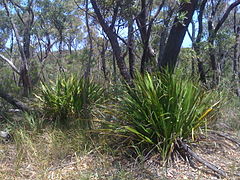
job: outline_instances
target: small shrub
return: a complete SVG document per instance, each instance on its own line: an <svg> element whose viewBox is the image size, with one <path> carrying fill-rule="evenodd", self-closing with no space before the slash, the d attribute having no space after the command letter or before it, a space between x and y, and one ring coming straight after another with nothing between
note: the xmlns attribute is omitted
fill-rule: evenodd
<svg viewBox="0 0 240 180"><path fill-rule="evenodd" d="M194 133L201 127L205 125L210 118L214 116L213 110L219 103L213 103L213 93L205 92L198 83L195 83L189 80L180 79L178 75L172 75L165 73L163 74L157 74L153 75L145 74L144 76L137 74L134 83L134 88L127 86L126 94L120 99L120 104L119 108L121 115L121 119L123 119L125 123L123 127L125 129L125 133L135 142L136 142L138 147L147 148L145 147L157 148L161 153L164 160L175 150L174 148L178 140L186 139L190 137L194 137Z"/></svg>
<svg viewBox="0 0 240 180"><path fill-rule="evenodd" d="M89 80L85 80L74 75L67 77L59 76L55 83L51 82L49 86L43 83L41 89L40 96L35 95L41 101L41 106L47 118L48 118L62 125L67 126L71 124L72 120L77 121L82 129L91 129L93 125L91 119L92 111L93 107L97 105L101 101L103 92L103 88L93 82Z"/></svg>

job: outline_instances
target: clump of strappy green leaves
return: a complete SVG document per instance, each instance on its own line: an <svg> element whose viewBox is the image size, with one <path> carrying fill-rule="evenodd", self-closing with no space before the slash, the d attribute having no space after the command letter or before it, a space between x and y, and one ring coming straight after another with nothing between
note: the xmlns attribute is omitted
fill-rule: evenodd
<svg viewBox="0 0 240 180"><path fill-rule="evenodd" d="M51 82L50 84L46 84L42 83L40 91L40 95L35 96L40 100L42 108L46 117L61 125L66 126L70 125L73 122L78 122L78 125L80 125L80 128L87 129L91 129L93 124L91 117L93 108L102 100L103 88L102 88L91 80L87 80L83 78L78 77L75 75L68 76L58 76L55 82Z"/></svg>
<svg viewBox="0 0 240 180"><path fill-rule="evenodd" d="M119 106L121 117L126 124L123 126L125 130L125 134L129 135L136 144L137 146L146 148L150 147L158 149L164 159L166 159L174 150L174 148L178 140L186 139L190 137L194 137L194 133L196 132L208 122L214 115L213 110L217 107L219 103L213 100L213 94L204 90L199 83L191 81L190 79L181 79L177 74L161 73L152 75L148 74L137 74L134 82L134 87L127 86L126 90L126 94L124 94L120 100L120 106Z"/></svg>

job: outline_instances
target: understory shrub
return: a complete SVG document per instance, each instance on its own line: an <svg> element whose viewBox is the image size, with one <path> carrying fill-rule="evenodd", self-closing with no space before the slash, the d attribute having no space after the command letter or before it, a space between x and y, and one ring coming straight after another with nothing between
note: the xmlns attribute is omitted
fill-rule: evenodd
<svg viewBox="0 0 240 180"><path fill-rule="evenodd" d="M214 92L205 91L199 84L188 79L182 79L176 74L161 73L152 75L147 74L143 75L137 74L134 83L134 87L127 86L125 94L120 99L120 107L119 105L120 117L124 123L121 127L121 134L124 129L124 134L131 138L135 145L146 150L146 148L156 148L161 154L164 160L177 149L175 145L177 144L178 140L185 140L190 137L194 138L195 135L199 128L204 127L210 119L214 117L214 107L215 109L219 106L219 101L213 101L214 97Z"/></svg>
<svg viewBox="0 0 240 180"><path fill-rule="evenodd" d="M59 76L56 81L57 82L52 82L48 85L43 83L40 91L40 95L35 96L40 100L42 109L46 117L60 124L60 125L67 126L74 122L78 123L82 129L91 129L93 124L91 119L92 113L93 108L99 104L103 98L102 94L103 94L104 90L97 84L90 80L85 80L84 78L80 78L75 75L68 76Z"/></svg>

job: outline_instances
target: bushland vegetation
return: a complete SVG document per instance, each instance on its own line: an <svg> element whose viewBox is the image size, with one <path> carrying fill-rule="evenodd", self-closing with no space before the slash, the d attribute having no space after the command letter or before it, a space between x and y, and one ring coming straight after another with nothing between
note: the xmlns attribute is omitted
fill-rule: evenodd
<svg viewBox="0 0 240 180"><path fill-rule="evenodd" d="M239 1L217 0L182 0L178 1L164 0L160 1L150 0L112 0L71 0L67 1L51 0L30 0L26 1L4 0L0 2L0 133L2 139L0 146L1 165L0 178L7 179L11 177L21 179L115 179L202 178L209 179L215 176L229 179L239 177L240 155L239 125L240 109L240 47ZM185 170L185 166L189 166L193 168Z"/></svg>

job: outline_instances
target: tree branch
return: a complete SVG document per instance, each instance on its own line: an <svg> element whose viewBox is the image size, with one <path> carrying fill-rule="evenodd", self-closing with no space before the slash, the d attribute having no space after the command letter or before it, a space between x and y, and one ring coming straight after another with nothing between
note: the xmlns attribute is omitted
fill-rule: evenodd
<svg viewBox="0 0 240 180"><path fill-rule="evenodd" d="M198 16L198 23L199 25L198 32L196 40L196 43L199 43L201 41L203 29L203 24L202 19L203 21L203 15L204 11L207 1L208 0L203 0L202 4L201 4Z"/></svg>
<svg viewBox="0 0 240 180"><path fill-rule="evenodd" d="M161 11L161 10L163 7L165 3L165 0L163 0L161 4L159 6L157 11L153 17L151 19L149 23L149 26L147 32L148 36L150 36L150 34L154 20L155 20Z"/></svg>
<svg viewBox="0 0 240 180"><path fill-rule="evenodd" d="M20 71L18 69L13 63L13 62L4 56L5 55L0 54L0 58L4 61L8 63L13 70L18 74L20 75Z"/></svg>
<svg viewBox="0 0 240 180"><path fill-rule="evenodd" d="M220 20L214 30L214 34L216 35L218 31L221 27L227 18L233 8L234 8L240 4L240 0L236 0L238 1L233 2L228 8L221 19Z"/></svg>

